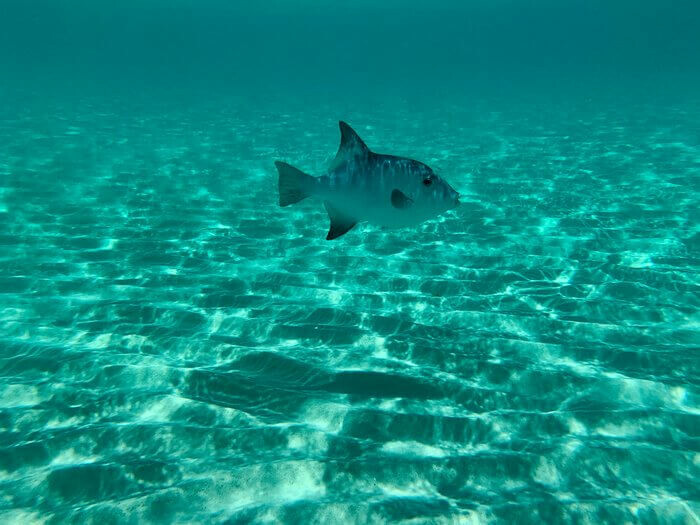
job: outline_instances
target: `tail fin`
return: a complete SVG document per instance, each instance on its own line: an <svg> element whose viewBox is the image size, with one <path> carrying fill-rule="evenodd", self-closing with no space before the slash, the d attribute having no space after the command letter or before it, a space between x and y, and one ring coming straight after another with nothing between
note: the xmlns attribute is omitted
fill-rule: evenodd
<svg viewBox="0 0 700 525"><path fill-rule="evenodd" d="M286 206L298 202L311 195L311 192L315 182L313 177L286 163L279 161L275 161L275 165L279 173L279 200L280 206Z"/></svg>

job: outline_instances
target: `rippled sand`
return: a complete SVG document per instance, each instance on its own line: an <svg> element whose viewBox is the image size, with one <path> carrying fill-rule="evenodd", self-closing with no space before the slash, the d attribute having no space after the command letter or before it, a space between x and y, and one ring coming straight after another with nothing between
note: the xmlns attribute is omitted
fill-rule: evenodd
<svg viewBox="0 0 700 525"><path fill-rule="evenodd" d="M93 100L60 106L4 108L0 132L0 522L150 521L360 523L415 519L414 523L601 523L696 523L700 512L700 366L700 233L698 108L679 105L548 104L440 103L427 110L402 103L359 110L319 103L300 106L198 103L186 110ZM334 243L324 239L329 224L321 203L310 200L284 210L277 205L275 159L281 159L319 175L336 152L339 118L351 123L374 151L411 156L428 163L465 196L462 207L418 228L393 231L362 225Z"/></svg>

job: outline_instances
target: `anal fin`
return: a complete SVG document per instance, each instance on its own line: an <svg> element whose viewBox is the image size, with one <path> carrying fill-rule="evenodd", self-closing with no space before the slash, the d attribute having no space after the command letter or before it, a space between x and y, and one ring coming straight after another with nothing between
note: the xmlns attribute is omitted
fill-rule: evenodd
<svg viewBox="0 0 700 525"><path fill-rule="evenodd" d="M328 213L330 220L330 227L327 235L326 240L333 240L343 235L353 228L357 223L356 219L349 217L338 210L328 201L324 201L324 205Z"/></svg>

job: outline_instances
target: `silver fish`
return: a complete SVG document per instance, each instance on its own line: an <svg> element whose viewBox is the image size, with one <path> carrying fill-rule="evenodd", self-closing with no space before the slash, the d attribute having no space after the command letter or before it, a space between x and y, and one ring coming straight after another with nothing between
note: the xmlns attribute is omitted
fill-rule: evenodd
<svg viewBox="0 0 700 525"><path fill-rule="evenodd" d="M402 157L373 153L359 136L347 123L339 121L341 140L339 149L326 175L314 177L280 160L275 162L279 175L279 205L285 207L312 196L322 199L330 219L330 227L326 240L336 239L351 230L358 222L363 221L382 226L397 228L411 226L421 223L459 205L459 194L427 165L418 161Z"/></svg>

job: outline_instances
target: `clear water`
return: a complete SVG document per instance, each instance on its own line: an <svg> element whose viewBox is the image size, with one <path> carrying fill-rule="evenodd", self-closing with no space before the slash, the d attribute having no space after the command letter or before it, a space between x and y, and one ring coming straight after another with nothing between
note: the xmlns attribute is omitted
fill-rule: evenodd
<svg viewBox="0 0 700 525"><path fill-rule="evenodd" d="M697 523L700 512L700 201L700 101L688 11L643 6L626 18L622 7L537 9L524 3L417 8L275 3L259 10L183 2L142 6L56 5L6 4L0 118L0 517L2 523L254 522L259 523ZM278 205L274 160L283 160L320 175L338 148L338 119L349 121L373 150L425 160L463 194L463 206L419 227L394 231L362 224L337 241L324 241L329 222L321 203L310 200L282 210ZM579 41L593 25L602 39ZM549 44L571 32L573 39L557 47Z"/></svg>

